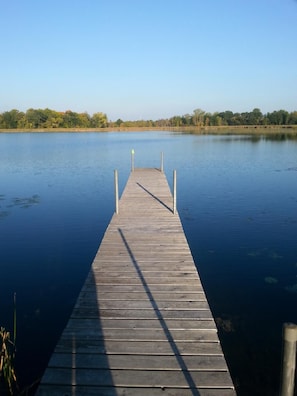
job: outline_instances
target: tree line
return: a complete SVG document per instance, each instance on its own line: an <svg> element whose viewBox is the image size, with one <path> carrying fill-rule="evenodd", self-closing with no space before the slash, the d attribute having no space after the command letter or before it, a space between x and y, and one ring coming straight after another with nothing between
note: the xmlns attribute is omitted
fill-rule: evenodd
<svg viewBox="0 0 297 396"><path fill-rule="evenodd" d="M153 126L164 127L179 127L192 126L196 127L219 126L247 126L251 125L256 126L279 125L297 125L297 111L290 112L283 110L279 110L269 113L263 114L260 109L256 108L249 112L234 113L230 110L221 112L210 113L200 109L194 110L192 114L188 114L181 116L175 116L168 119L163 119L153 122Z"/></svg>
<svg viewBox="0 0 297 396"><path fill-rule="evenodd" d="M108 120L106 114L100 112L94 113L91 117L87 112L83 113L79 113L68 110L64 112L59 112L49 109L33 109L32 108L24 112L19 111L15 109L1 113L0 116L0 128L5 129L36 129L59 128L103 128L108 127Z"/></svg>
<svg viewBox="0 0 297 396"><path fill-rule="evenodd" d="M281 125L297 125L297 111L289 112L285 110L279 110L263 114L260 109L256 108L249 112L234 113L229 110L221 112L210 113L200 109L195 109L192 114L187 114L180 116L155 120L147 120L125 121L119 119L116 121L109 121L106 114L101 112L96 112L91 116L87 112L79 113L68 110L64 112L59 112L49 109L34 109L30 108L25 113L14 109L0 113L0 129L26 129L69 128L96 128L119 127L189 127L226 126L247 126L251 125L256 126Z"/></svg>

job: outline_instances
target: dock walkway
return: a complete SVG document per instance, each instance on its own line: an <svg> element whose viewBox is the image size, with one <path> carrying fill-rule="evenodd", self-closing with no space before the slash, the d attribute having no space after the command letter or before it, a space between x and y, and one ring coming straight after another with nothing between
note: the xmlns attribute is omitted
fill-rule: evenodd
<svg viewBox="0 0 297 396"><path fill-rule="evenodd" d="M36 395L41 396L77 396L81 395L104 396L234 396L235 392L219 341L216 326L202 287L178 214L173 214L171 193L164 173L156 169L135 169L131 174L119 203L119 213L113 215L68 323L51 358Z"/></svg>

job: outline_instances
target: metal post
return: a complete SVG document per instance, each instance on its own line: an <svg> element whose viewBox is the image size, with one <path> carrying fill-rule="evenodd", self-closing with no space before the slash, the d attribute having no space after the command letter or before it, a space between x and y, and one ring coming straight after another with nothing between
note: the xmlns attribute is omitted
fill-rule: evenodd
<svg viewBox="0 0 297 396"><path fill-rule="evenodd" d="M297 325L290 323L285 323L283 327L283 355L282 378L281 391L280 396L293 396L294 392L295 369L296 363L296 354L297 332Z"/></svg>
<svg viewBox="0 0 297 396"><path fill-rule="evenodd" d="M133 173L134 169L134 156L135 152L133 148L131 151L131 170Z"/></svg>
<svg viewBox="0 0 297 396"><path fill-rule="evenodd" d="M118 185L118 171L116 170L114 170L114 179L115 195L115 213L118 214L119 212L119 202Z"/></svg>
<svg viewBox="0 0 297 396"><path fill-rule="evenodd" d="M177 213L176 212L176 170L174 170L173 173L173 214Z"/></svg>
<svg viewBox="0 0 297 396"><path fill-rule="evenodd" d="M164 168L164 163L163 165L164 159L163 152L161 152L161 163L160 170L163 174Z"/></svg>

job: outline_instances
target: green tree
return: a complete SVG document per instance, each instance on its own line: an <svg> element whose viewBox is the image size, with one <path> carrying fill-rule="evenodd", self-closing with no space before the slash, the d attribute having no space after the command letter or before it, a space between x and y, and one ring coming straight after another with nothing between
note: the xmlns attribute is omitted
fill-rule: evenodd
<svg viewBox="0 0 297 396"><path fill-rule="evenodd" d="M170 117L169 123L170 121L170 126L175 127L179 127L183 125L182 119L183 118L179 116L175 116L171 118Z"/></svg>
<svg viewBox="0 0 297 396"><path fill-rule="evenodd" d="M204 125L204 121L205 111L202 111L204 110L198 108L194 110L192 118L193 125L198 126L202 126Z"/></svg>
<svg viewBox="0 0 297 396"><path fill-rule="evenodd" d="M263 115L260 109L258 108L254 108L252 112L246 113L245 114L245 123L248 125L261 125L263 120Z"/></svg>
<svg viewBox="0 0 297 396"><path fill-rule="evenodd" d="M214 119L214 125L216 126L220 126L224 125L224 122L222 118L219 114L216 114L216 115Z"/></svg>
<svg viewBox="0 0 297 396"><path fill-rule="evenodd" d="M238 113L234 113L231 121L233 123L230 125L243 125L243 119L242 114L237 112Z"/></svg>
<svg viewBox="0 0 297 396"><path fill-rule="evenodd" d="M42 113L42 117L44 121L42 123L41 127L46 128L55 128L59 127L62 122L62 118L59 114L59 113L53 110L47 108L43 110L40 110L40 113Z"/></svg>
<svg viewBox="0 0 297 396"><path fill-rule="evenodd" d="M170 123L168 119L160 119L156 121L155 122L155 126L162 128L170 126Z"/></svg>
<svg viewBox="0 0 297 396"><path fill-rule="evenodd" d="M119 118L120 119L116 119L118 120L114 123L119 127L123 124L123 120Z"/></svg>
<svg viewBox="0 0 297 396"><path fill-rule="evenodd" d="M277 110L279 111L274 111L271 113L267 113L267 117L269 121L270 124L275 125L284 125L288 124L289 117L289 113L287 111L283 110Z"/></svg>
<svg viewBox="0 0 297 396"><path fill-rule="evenodd" d="M70 110L68 110L64 113L63 114L63 127L68 128L74 128L78 126L79 124L79 118L77 113Z"/></svg>
<svg viewBox="0 0 297 396"><path fill-rule="evenodd" d="M289 115L288 122L288 124L295 125L297 124L297 111L293 111L295 112L291 112Z"/></svg>
<svg viewBox="0 0 297 396"><path fill-rule="evenodd" d="M26 114L27 126L29 128L42 128L46 127L46 123L48 118L48 113L46 110L38 109L31 109L33 108L26 110Z"/></svg>
<svg viewBox="0 0 297 396"><path fill-rule="evenodd" d="M18 123L21 118L22 118L24 113L17 111L19 110L14 109L13 110L2 113L1 118L1 128L14 129L18 127Z"/></svg>
<svg viewBox="0 0 297 396"><path fill-rule="evenodd" d="M186 114L182 116L182 125L189 126L192 124L192 116L190 114Z"/></svg>
<svg viewBox="0 0 297 396"><path fill-rule="evenodd" d="M29 127L27 127L27 123L26 114L24 113L22 113L22 117L20 117L20 119L18 121L17 128L20 129L25 129Z"/></svg>
<svg viewBox="0 0 297 396"><path fill-rule="evenodd" d="M233 113L232 111L228 110L224 112L222 112L219 114L221 117L223 121L224 125L232 125Z"/></svg>
<svg viewBox="0 0 297 396"><path fill-rule="evenodd" d="M82 113L80 113L78 114L79 126L85 128L91 127L91 119L90 115L86 112Z"/></svg>
<svg viewBox="0 0 297 396"><path fill-rule="evenodd" d="M256 125L261 125L263 122L263 115L260 109L258 108L254 108L252 112L252 118L255 126Z"/></svg>
<svg viewBox="0 0 297 396"><path fill-rule="evenodd" d="M108 122L107 115L101 112L96 112L98 113L94 113L91 119L91 123L92 127L97 128L104 128L108 126Z"/></svg>
<svg viewBox="0 0 297 396"><path fill-rule="evenodd" d="M228 110L227 112L223 112L217 113L217 117L220 117L216 119L218 120L217 121L221 122L220 123L219 125L223 126L228 125Z"/></svg>

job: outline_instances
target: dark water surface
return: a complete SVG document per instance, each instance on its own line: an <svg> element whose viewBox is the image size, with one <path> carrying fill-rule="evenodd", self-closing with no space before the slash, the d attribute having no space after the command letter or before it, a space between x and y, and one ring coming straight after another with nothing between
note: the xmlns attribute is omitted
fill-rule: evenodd
<svg viewBox="0 0 297 396"><path fill-rule="evenodd" d="M0 264L1 276L0 299L0 325L12 331L13 305L13 292L17 293L17 371L21 387L31 384L42 375L50 355L65 325L114 210L113 170L118 169L121 192L129 176L131 148L135 149L135 167L160 167L160 152L164 151L164 169L171 186L173 168L178 171L177 206L188 240L216 321L228 364L239 395L278 395L281 355L281 335L283 322L297 322L297 141L289 140L277 141L234 136L199 136L152 132L130 133L118 133L0 134Z"/></svg>

